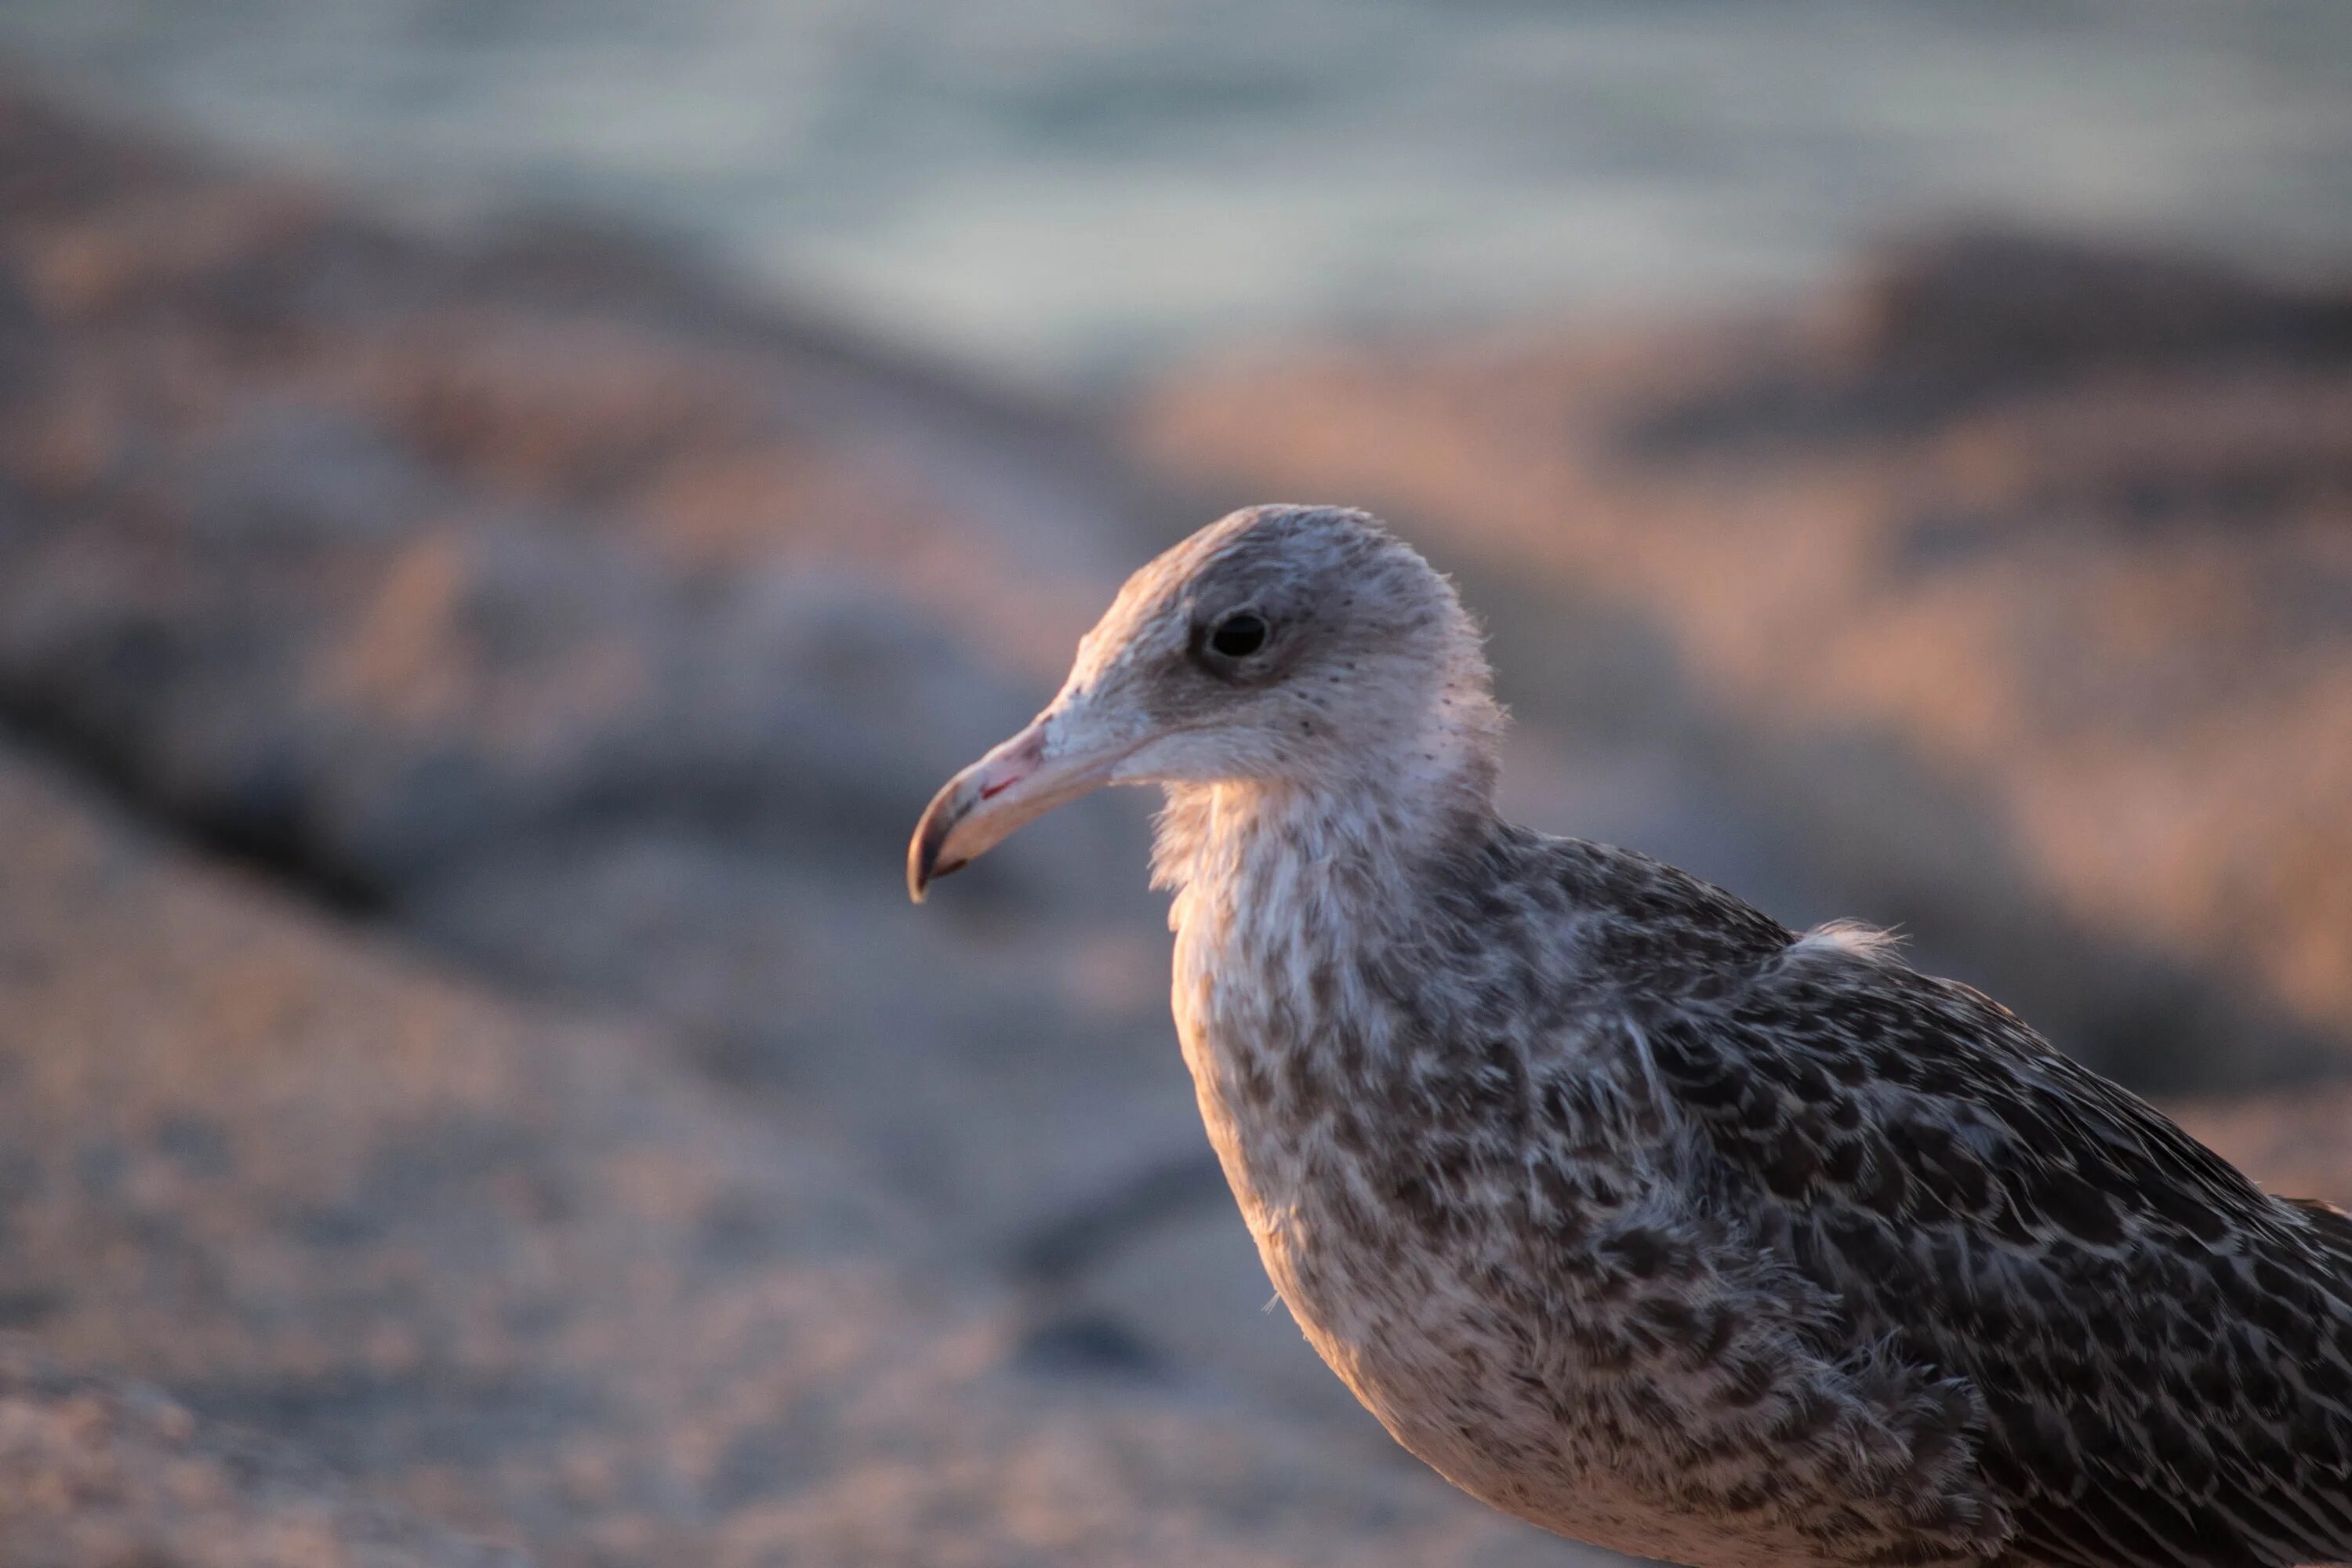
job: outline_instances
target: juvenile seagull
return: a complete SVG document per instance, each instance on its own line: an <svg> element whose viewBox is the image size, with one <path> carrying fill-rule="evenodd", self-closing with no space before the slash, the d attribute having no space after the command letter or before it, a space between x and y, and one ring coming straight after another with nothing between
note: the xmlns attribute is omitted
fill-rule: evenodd
<svg viewBox="0 0 2352 1568"><path fill-rule="evenodd" d="M1141 569L1081 644L1066 685L1034 722L947 784L925 813L909 852L914 896L1042 813L1103 784L1161 784L1154 879L1173 891L1174 1013L1209 1134L1273 1281L1316 1349L1404 1447L1493 1506L1570 1536L1704 1568L1934 1564L2253 1568L2352 1558L2352 1217L2317 1204L2273 1198L2137 1099L2061 1056L2009 1012L1965 986L1914 973L1874 934L1835 925L1801 936L1724 892L1640 855L1512 826L1493 807L1500 715L1475 629L1444 579L1360 511L1283 506L1237 511Z"/></svg>

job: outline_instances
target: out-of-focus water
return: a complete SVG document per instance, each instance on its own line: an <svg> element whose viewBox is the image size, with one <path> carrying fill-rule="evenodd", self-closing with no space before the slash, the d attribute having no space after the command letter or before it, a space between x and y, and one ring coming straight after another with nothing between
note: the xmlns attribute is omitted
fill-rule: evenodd
<svg viewBox="0 0 2352 1568"><path fill-rule="evenodd" d="M2352 250L2352 0L4 0L0 47L225 142L449 200L608 209L663 226L873 327L1016 374L1055 380L1263 334L1718 300L1811 281L1871 237L1961 213L2150 237L2296 269Z"/></svg>

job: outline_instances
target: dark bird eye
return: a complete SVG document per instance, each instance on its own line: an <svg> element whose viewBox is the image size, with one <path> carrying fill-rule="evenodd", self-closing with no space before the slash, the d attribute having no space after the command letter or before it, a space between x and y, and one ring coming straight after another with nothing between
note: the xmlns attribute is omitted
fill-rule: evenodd
<svg viewBox="0 0 2352 1568"><path fill-rule="evenodd" d="M1211 647L1222 657L1239 659L1255 653L1265 645L1268 633L1267 623L1254 612L1241 611L1223 617L1212 629L1209 639Z"/></svg>

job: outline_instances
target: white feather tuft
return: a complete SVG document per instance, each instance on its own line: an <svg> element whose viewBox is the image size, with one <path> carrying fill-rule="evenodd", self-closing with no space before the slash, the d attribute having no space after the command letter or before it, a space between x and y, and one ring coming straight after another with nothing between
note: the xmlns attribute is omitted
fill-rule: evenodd
<svg viewBox="0 0 2352 1568"><path fill-rule="evenodd" d="M1856 921L1836 920L1822 923L1803 933L1791 946L1790 952L1836 952L1875 961L1892 960L1899 954L1904 940L1897 931Z"/></svg>

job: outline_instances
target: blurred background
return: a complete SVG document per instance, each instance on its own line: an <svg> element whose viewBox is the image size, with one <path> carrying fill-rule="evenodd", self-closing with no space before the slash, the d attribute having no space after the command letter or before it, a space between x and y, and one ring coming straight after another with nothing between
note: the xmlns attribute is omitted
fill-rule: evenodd
<svg viewBox="0 0 2352 1568"><path fill-rule="evenodd" d="M1209 1158L1167 1018L1164 910L1143 888L1147 800L1093 801L1040 825L912 911L899 880L906 832L937 782L1029 715L1127 570L1231 505L1279 498L1371 505L1454 574L1485 618L1515 726L1505 792L1523 820L1666 856L1800 924L1840 914L1900 925L1923 965L1979 984L2285 1191L2352 1200L2352 12L2335 0L2141 4L1191 4L14 0L0 7L0 1560L17 1564L1598 1564L1449 1493L1357 1410L1277 1308Z"/></svg>

